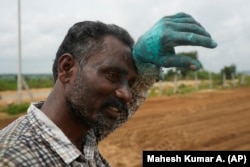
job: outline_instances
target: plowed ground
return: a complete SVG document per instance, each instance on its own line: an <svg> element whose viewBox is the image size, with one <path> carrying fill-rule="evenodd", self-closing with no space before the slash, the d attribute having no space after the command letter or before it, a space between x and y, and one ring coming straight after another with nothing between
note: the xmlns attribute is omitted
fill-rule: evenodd
<svg viewBox="0 0 250 167"><path fill-rule="evenodd" d="M136 167L142 166L142 151L145 150L250 150L250 86L243 88L237 88L229 90L217 91L210 91L195 93L187 95L183 95L164 97L151 98L147 100L131 120L130 120L119 129L102 141L100 149L106 159L114 166L125 167L125 166Z"/></svg>
<svg viewBox="0 0 250 167"><path fill-rule="evenodd" d="M139 167L142 163L142 151L145 150L250 150L250 87L241 87L232 89L203 91L186 95L177 95L168 97L164 96L147 99L133 118L100 143L100 150L103 155L110 163L113 167ZM0 114L0 129L15 118L2 118Z"/></svg>

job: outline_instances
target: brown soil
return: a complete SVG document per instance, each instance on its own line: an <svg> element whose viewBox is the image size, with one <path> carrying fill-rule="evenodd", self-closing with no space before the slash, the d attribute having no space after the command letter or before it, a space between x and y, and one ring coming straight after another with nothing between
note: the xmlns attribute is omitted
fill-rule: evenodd
<svg viewBox="0 0 250 167"><path fill-rule="evenodd" d="M206 91L185 95L151 98L147 100L132 119L128 121L125 125L116 131L101 142L100 149L106 159L110 162L112 166L127 167L138 167L142 166L142 151L145 150L250 150L250 87L244 87L221 91Z"/></svg>
<svg viewBox="0 0 250 167"><path fill-rule="evenodd" d="M22 97L21 95L22 102L29 102L36 101L45 100L45 99L48 95L51 90L51 88L42 88L40 89L30 89L28 93L28 91L24 90L22 92ZM18 95L16 91L0 91L0 106L6 105L8 104L17 103L17 101ZM29 92L32 94L32 98L29 94Z"/></svg>
<svg viewBox="0 0 250 167"><path fill-rule="evenodd" d="M109 161L112 166L117 167L129 166L134 167L141 166L142 160L142 151L145 150L250 150L250 144L250 87L237 88L217 91L213 90L207 91L203 91L186 95L179 95L167 97L165 96L148 99L143 105L132 119L100 143L100 150L105 158ZM9 117L3 119L0 114L0 129L14 119Z"/></svg>

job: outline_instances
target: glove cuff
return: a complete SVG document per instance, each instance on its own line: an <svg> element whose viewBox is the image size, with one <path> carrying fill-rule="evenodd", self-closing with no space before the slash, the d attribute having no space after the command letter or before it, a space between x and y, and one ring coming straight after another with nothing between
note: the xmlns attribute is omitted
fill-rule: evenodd
<svg viewBox="0 0 250 167"><path fill-rule="evenodd" d="M135 62L137 69L138 73L141 77L145 79L145 81L148 80L148 81L150 80L156 82L154 81L162 80L163 78L162 68L157 66L154 64L148 63L144 63L139 61L134 57Z"/></svg>

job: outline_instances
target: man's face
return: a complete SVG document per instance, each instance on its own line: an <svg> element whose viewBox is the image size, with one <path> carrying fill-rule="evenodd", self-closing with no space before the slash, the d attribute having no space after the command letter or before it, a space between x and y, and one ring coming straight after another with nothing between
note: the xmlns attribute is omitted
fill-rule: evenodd
<svg viewBox="0 0 250 167"><path fill-rule="evenodd" d="M132 98L131 87L134 82L137 75L136 70L134 63L132 59L131 52L130 48L114 37L112 36L105 36L104 39L104 47L100 52L90 56L90 57L85 64L82 70L83 71L79 70L73 85L73 87L70 95L66 97L68 103L72 111L80 120L86 124L91 127L101 126L107 129L112 128L115 122L119 117L121 113L128 116L128 111L127 104Z"/></svg>

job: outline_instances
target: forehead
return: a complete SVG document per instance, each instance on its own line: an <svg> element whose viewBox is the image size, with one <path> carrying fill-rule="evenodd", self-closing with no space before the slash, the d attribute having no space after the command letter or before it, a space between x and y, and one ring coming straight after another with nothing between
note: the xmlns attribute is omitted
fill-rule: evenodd
<svg viewBox="0 0 250 167"><path fill-rule="evenodd" d="M109 66L118 67L122 70L132 73L135 73L136 75L136 68L134 62L132 58L132 53L130 48L118 39L114 37L109 35L110 36L105 36L103 39L103 46L101 51L90 56L87 63L88 64L97 67L95 68Z"/></svg>

